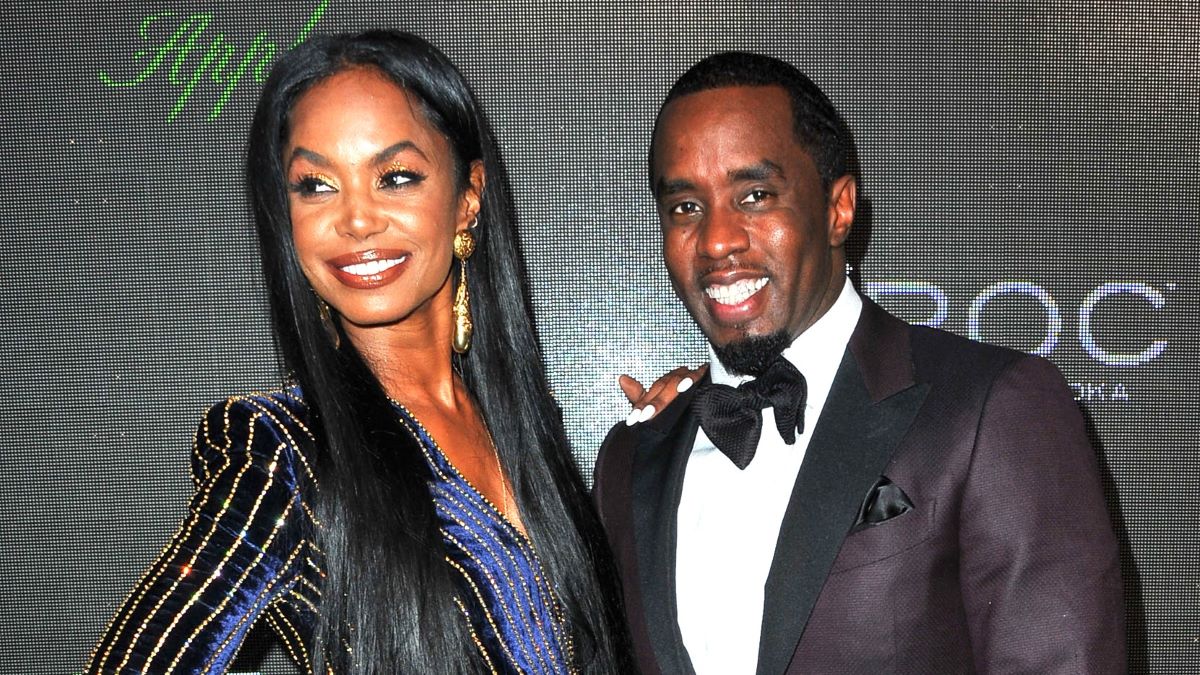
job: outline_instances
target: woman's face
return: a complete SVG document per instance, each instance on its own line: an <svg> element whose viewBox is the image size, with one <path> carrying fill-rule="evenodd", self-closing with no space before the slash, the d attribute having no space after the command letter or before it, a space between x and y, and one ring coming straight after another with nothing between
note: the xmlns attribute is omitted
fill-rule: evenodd
<svg viewBox="0 0 1200 675"><path fill-rule="evenodd" d="M461 192L456 184L454 155L447 139L425 119L415 98L375 69L358 67L342 71L310 88L295 102L290 119L291 132L283 155L295 247L303 270L314 290L352 326L389 325L430 312L445 303L444 313L449 317L452 243L455 232L465 229L478 211L484 173L478 161L472 166L469 184Z"/></svg>

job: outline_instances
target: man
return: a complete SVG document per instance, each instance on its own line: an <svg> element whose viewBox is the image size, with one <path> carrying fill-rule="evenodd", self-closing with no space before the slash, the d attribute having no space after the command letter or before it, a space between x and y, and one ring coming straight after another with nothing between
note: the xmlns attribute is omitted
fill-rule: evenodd
<svg viewBox="0 0 1200 675"><path fill-rule="evenodd" d="M665 261L674 289L712 345L711 373L650 421L618 424L606 438L597 461L595 495L621 569L626 605L640 666L645 673L1124 673L1123 611L1117 545L1103 502L1098 467L1079 412L1061 375L1045 360L903 323L856 293L845 277L845 250L857 202L850 133L824 94L798 70L773 58L728 52L701 61L676 82L658 115L651 148L651 181L661 220Z"/></svg>

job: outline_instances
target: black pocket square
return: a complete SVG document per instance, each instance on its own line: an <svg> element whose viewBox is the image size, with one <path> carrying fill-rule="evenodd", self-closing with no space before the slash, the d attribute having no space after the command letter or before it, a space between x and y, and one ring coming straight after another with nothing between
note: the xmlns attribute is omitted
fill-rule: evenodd
<svg viewBox="0 0 1200 675"><path fill-rule="evenodd" d="M880 524L905 513L915 508L909 498L900 487L894 484L885 476L881 476L868 492L860 508L857 519L850 532L854 532Z"/></svg>

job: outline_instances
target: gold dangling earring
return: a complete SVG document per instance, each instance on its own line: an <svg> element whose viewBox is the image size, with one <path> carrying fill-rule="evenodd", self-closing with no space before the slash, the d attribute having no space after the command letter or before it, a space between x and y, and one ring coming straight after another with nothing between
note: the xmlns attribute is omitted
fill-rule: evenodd
<svg viewBox="0 0 1200 675"><path fill-rule="evenodd" d="M453 253L460 263L460 278L453 305L454 329L452 344L453 351L460 354L467 352L469 348L473 329L470 313L470 300L467 282L467 271L466 260L471 256L475 249L475 239L469 229L458 232L455 236L453 243Z"/></svg>
<svg viewBox="0 0 1200 675"><path fill-rule="evenodd" d="M340 335L328 304L318 296L316 298L318 303L319 313L323 327L333 343L336 350L340 348Z"/></svg>

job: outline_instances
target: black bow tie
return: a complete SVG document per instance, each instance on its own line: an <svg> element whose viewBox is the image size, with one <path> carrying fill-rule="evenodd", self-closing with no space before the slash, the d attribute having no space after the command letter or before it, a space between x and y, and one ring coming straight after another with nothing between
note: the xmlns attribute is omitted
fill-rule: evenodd
<svg viewBox="0 0 1200 675"><path fill-rule="evenodd" d="M786 359L779 357L771 364L763 375L736 388L720 384L710 384L696 394L695 404L701 427L710 440L740 469L745 469L754 457L762 429L762 409L772 406L779 435L789 446L795 442L797 431L804 433L804 410L807 388L803 375Z"/></svg>

